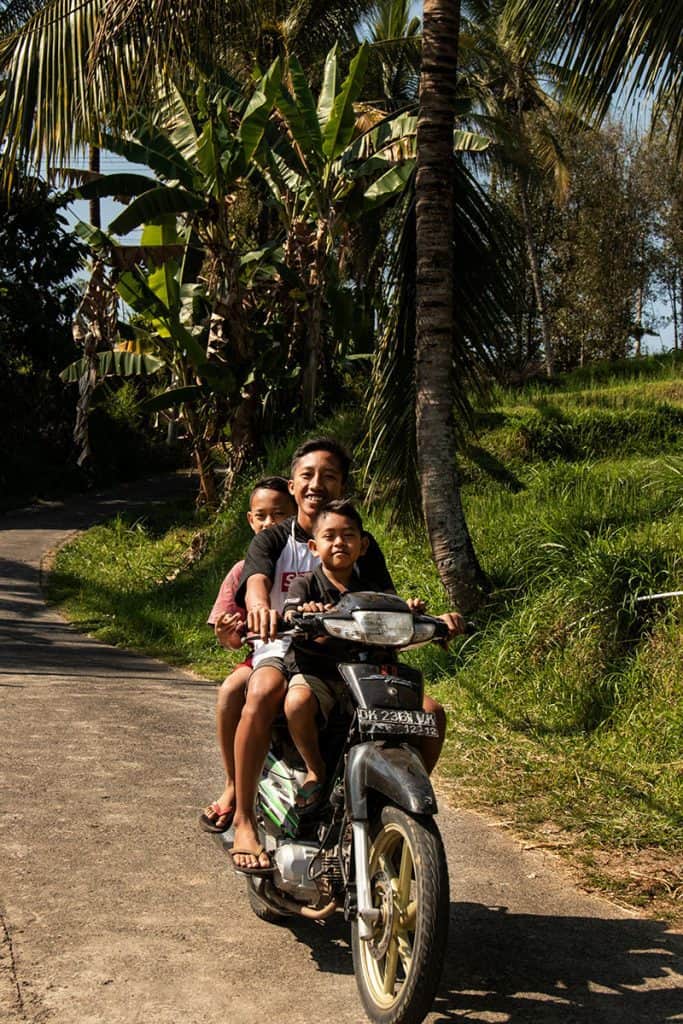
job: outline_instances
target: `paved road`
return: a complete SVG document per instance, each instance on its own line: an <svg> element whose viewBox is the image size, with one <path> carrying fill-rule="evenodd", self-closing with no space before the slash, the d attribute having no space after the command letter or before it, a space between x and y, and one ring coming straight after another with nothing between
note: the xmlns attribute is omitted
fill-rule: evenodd
<svg viewBox="0 0 683 1024"><path fill-rule="evenodd" d="M0 518L0 1020L5 1024L235 1024L327 1022L361 1024L345 924L338 916L323 924L300 922L277 928L258 922L247 906L242 884L230 871L224 854L195 824L197 810L218 783L219 769L212 736L213 686L149 659L116 650L77 634L43 603L39 587L39 557L72 531L140 500L133 486L120 498L101 497ZM444 981L429 1023L457 1020L535 1024L656 1024L683 1019L683 939L660 922L639 918L577 891L556 859L522 844L478 815L443 808L440 818L451 870L452 922Z"/></svg>

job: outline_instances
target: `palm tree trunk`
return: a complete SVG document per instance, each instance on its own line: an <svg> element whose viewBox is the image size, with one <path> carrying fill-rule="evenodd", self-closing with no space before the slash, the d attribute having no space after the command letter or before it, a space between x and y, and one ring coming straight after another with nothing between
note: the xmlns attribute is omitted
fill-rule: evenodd
<svg viewBox="0 0 683 1024"><path fill-rule="evenodd" d="M323 297L325 286L325 251L327 228L326 222L322 219L318 223L313 248L313 257L308 278L308 308L306 318L306 330L304 340L305 350L302 377L302 400L304 419L307 425L312 425L315 417L315 409L319 388L319 374L322 351L322 331Z"/></svg>
<svg viewBox="0 0 683 1024"><path fill-rule="evenodd" d="M481 602L485 579L475 556L461 504L459 479L455 461L455 436L453 426L452 380L454 313L453 264L454 202L452 164L457 49L460 14L459 4L450 0L423 0L423 42L417 141L416 218L417 270L416 405L417 452L423 511L434 558L443 584L452 603L465 613Z"/></svg>
<svg viewBox="0 0 683 1024"><path fill-rule="evenodd" d="M528 202L527 188L522 173L518 170L517 175L518 192L522 214L523 225L527 254L542 335L545 358L546 373L549 378L553 377L555 372L555 358L553 342L549 328L541 280L540 263L535 241Z"/></svg>
<svg viewBox="0 0 683 1024"><path fill-rule="evenodd" d="M99 197L94 197L89 200L89 213L90 223L97 228L101 228L101 205ZM89 147L88 159L89 171L98 174L100 173L100 148L94 145Z"/></svg>

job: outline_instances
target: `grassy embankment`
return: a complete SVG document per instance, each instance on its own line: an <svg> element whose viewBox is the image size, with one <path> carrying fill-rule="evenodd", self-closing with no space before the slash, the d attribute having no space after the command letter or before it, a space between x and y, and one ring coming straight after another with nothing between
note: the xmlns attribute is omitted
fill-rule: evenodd
<svg viewBox="0 0 683 1024"><path fill-rule="evenodd" d="M683 599L637 602L638 596L683 589L683 370L649 361L641 364L639 377L610 375L599 381L577 374L552 391L538 388L495 395L495 405L480 417L479 435L464 461L466 511L477 551L495 586L488 608L479 616L480 633L445 653L427 648L411 656L426 670L431 690L449 708L450 732L441 767L442 780L459 803L489 809L544 846L569 851L588 884L664 914L680 914L683 886L680 851L683 845ZM230 658L216 648L203 622L225 571L243 552L249 537L242 493L216 523L204 524L209 540L207 555L189 571L176 572L198 523L189 509L171 508L136 522L121 519L88 532L60 552L50 594L79 625L105 640L152 653L218 680L225 674ZM375 515L367 521L384 550L400 594L426 596L433 611L444 610L444 602L424 538L390 527L386 515ZM294 440L270 455L268 471L285 471ZM355 425L352 417L339 417L332 428L352 439Z"/></svg>

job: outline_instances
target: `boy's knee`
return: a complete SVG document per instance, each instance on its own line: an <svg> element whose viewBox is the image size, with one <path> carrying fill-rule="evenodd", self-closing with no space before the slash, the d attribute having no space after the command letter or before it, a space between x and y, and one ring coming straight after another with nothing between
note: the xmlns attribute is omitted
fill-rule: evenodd
<svg viewBox="0 0 683 1024"><path fill-rule="evenodd" d="M283 674L271 668L255 669L249 679L247 694L247 703L252 706L279 701L283 698L285 691L285 679Z"/></svg>
<svg viewBox="0 0 683 1024"><path fill-rule="evenodd" d="M238 695L240 698L244 698L244 690L249 677L249 669L240 666L224 680L218 688L217 701L220 706L225 706Z"/></svg>
<svg viewBox="0 0 683 1024"><path fill-rule="evenodd" d="M430 696L425 695L423 699L423 710L435 714L437 727L441 735L445 734L447 718L444 706Z"/></svg>
<svg viewBox="0 0 683 1024"><path fill-rule="evenodd" d="M318 701L314 693L307 686L294 686L289 689L286 695L284 709L287 716L304 711L316 716L318 709Z"/></svg>

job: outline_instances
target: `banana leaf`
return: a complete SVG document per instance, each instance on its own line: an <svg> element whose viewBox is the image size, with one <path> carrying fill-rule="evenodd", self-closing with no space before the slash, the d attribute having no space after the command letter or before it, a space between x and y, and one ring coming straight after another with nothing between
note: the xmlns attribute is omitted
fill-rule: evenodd
<svg viewBox="0 0 683 1024"><path fill-rule="evenodd" d="M363 212L374 209L398 195L402 192L415 171L415 160L406 160L403 164L392 167L368 187L364 194Z"/></svg>
<svg viewBox="0 0 683 1024"><path fill-rule="evenodd" d="M317 114L315 99L310 89L306 75L296 57L291 57L289 61L289 76L291 80L293 99L301 115L304 125L305 131L302 137L304 141L308 140L306 147L306 152L314 153L322 160L322 138L319 120Z"/></svg>
<svg viewBox="0 0 683 1024"><path fill-rule="evenodd" d="M246 173L248 165L260 143L281 83L281 68L279 59L275 59L260 81L259 86L251 98L238 130L238 137L241 143L241 160L243 165L240 173Z"/></svg>
<svg viewBox="0 0 683 1024"><path fill-rule="evenodd" d="M209 395L209 390L200 385L192 385L183 387L170 390L146 400L141 404L141 408L147 412L154 412L176 407L188 402L192 402Z"/></svg>
<svg viewBox="0 0 683 1024"><path fill-rule="evenodd" d="M151 129L148 125L140 124L136 129L136 141L107 134L102 137L102 146L108 151L116 154L131 162L148 167L166 181L178 181L181 186L191 189L193 185L193 171L180 152L161 134Z"/></svg>
<svg viewBox="0 0 683 1024"><path fill-rule="evenodd" d="M110 223L109 231L116 234L126 234L148 221L156 221L169 214L178 214L198 211L206 208L206 198L178 187L159 186L145 193L133 201L130 206Z"/></svg>
<svg viewBox="0 0 683 1024"><path fill-rule="evenodd" d="M351 140L355 129L355 117L354 104L360 94L367 66L369 53L368 45L363 43L350 65L349 72L336 98L328 120L323 131L323 153L331 160L337 159Z"/></svg>
<svg viewBox="0 0 683 1024"><path fill-rule="evenodd" d="M326 56L323 75L323 83L319 94L316 113L321 131L325 128L331 116L337 91L337 57L338 47L336 43Z"/></svg>
<svg viewBox="0 0 683 1024"><path fill-rule="evenodd" d="M455 129L453 139L454 151L460 151L479 152L487 150L491 144L491 139L478 133Z"/></svg>
<svg viewBox="0 0 683 1024"><path fill-rule="evenodd" d="M115 173L96 178L79 186L75 191L76 195L83 199L124 196L126 197L137 196L159 186L158 180L142 175L123 172Z"/></svg>
<svg viewBox="0 0 683 1024"><path fill-rule="evenodd" d="M165 366L164 361L150 354L134 354L129 352L117 350L110 350L98 353L98 365L97 372L99 379L108 376L143 376L155 373ZM65 383L77 383L89 367L89 361L85 359L79 359L68 366L59 374L60 380Z"/></svg>

